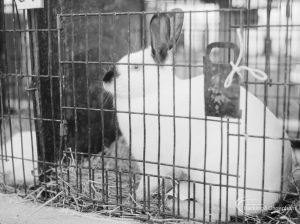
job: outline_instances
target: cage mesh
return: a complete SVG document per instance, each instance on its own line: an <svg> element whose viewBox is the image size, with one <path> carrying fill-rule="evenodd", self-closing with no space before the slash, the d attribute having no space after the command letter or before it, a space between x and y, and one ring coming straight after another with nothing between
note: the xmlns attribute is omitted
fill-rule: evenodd
<svg viewBox="0 0 300 224"><path fill-rule="evenodd" d="M296 163L293 171L286 175L286 154L292 144L294 157L299 146L299 42L299 28L297 11L300 6L299 2L291 0L255 1L215 0L133 1L54 1L46 0L44 9L18 10L15 1L0 1L0 105L1 117L0 191L5 193L16 192L34 200L60 207L69 207L82 212L93 212L154 222L207 221L276 222L284 217L290 220L297 220L298 210L297 175ZM246 94L246 109L252 94L265 105L247 110L257 110L257 117L263 121L257 135L251 135L246 111L242 119L214 118L192 113L192 106L199 98L192 98L192 87L195 80L203 75L204 68L203 59L208 44L219 41L238 44L236 30L241 28L244 40L242 64L265 71L268 77L267 81L257 81L246 71L240 83ZM152 45L150 25L154 14L161 17L174 8L182 8L184 16L183 28L171 54L172 59L170 64L148 63L147 46ZM269 142L273 141L280 145L282 157L278 163L280 184L277 188L268 189L265 185L269 186L267 173L276 158L270 158ZM118 85L120 74L113 77L114 88L112 94L105 90L105 75L117 68L125 68L128 81L123 89ZM227 49L214 49L209 57L215 62L226 64L233 60L233 52ZM135 101L134 74L130 72L132 68L140 70L143 77L140 85L141 101ZM252 148L247 145L250 138L259 140L262 147L261 154L257 156L257 164L250 160ZM249 208L245 201L249 192L260 192L255 214L248 214ZM278 120L278 136L268 136L268 117L272 112ZM247 167L251 170L259 166L260 184L248 184L247 173ZM177 83L184 82L189 91L184 104L178 105L176 99L181 97L180 89L176 89ZM172 111L165 111L162 99L166 85L173 90L169 96ZM245 151L237 153L237 160L232 160L230 148L231 138ZM147 82L154 82L156 93L153 102L147 102ZM219 142L219 153L214 156L207 150L212 142ZM199 143L199 155L192 154L192 142L198 138L205 141ZM265 204L269 194L283 199L274 205ZM127 92L127 102L125 106L117 100L118 92ZM207 124L218 126L215 140L208 133ZM159 73L149 80L144 77L148 68ZM172 79L164 79L163 70L167 66L172 72ZM193 132L193 124L201 124L203 133ZM128 125L127 135L122 132L122 125L127 118ZM147 135L154 126L158 135L151 138ZM137 64L132 55L138 51L142 52ZM137 189L142 183L144 187L141 198ZM285 178L289 179L289 195L285 186ZM122 61L123 55L131 55L126 62ZM188 113L176 112L184 107ZM234 125L237 129L231 133L229 128ZM187 159L184 165L177 159ZM188 130L180 136L180 129ZM157 103L153 112L150 105ZM140 148L141 153L137 156L136 148ZM151 189L154 182L157 186L155 190ZM197 180L195 173L202 173ZM156 172L149 172L151 166ZM157 149L146 148L153 145Z"/></svg>

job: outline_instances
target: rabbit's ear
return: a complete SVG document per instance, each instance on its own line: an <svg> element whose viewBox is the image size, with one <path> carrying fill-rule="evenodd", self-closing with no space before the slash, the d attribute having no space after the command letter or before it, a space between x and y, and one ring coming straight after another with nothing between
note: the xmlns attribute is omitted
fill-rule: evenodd
<svg viewBox="0 0 300 224"><path fill-rule="evenodd" d="M184 14L181 9L173 9L168 13L164 13L153 15L153 16L150 22L150 34L151 40L152 56L156 62L163 63L168 55L168 50L171 49L178 39L180 35L183 23Z"/></svg>
<svg viewBox="0 0 300 224"><path fill-rule="evenodd" d="M170 18L170 38L169 49L171 49L172 48L174 43L176 43L180 35L182 29L184 17L184 14L182 10L178 8L174 8L176 9L172 9L169 14Z"/></svg>
<svg viewBox="0 0 300 224"><path fill-rule="evenodd" d="M170 36L170 19L168 15L166 14L156 14L155 16L154 14L150 22L150 34L151 40L152 56L156 62L160 62L160 63L164 62L167 56L169 48Z"/></svg>

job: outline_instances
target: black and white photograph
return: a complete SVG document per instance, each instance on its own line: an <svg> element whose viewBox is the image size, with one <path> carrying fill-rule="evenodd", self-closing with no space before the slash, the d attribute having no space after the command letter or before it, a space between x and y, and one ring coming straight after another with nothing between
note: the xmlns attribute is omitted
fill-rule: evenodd
<svg viewBox="0 0 300 224"><path fill-rule="evenodd" d="M300 0L0 0L0 224L126 224L151 223L166 224L196 223L297 224L300 220Z"/></svg>

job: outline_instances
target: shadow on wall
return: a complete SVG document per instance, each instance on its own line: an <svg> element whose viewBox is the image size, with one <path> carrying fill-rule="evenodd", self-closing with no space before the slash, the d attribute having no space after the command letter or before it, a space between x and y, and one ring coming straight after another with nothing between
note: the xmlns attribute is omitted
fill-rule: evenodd
<svg viewBox="0 0 300 224"><path fill-rule="evenodd" d="M76 13L106 12L143 11L143 2L136 0L106 0L102 1L92 0L86 1L63 1L61 5L62 7L62 13L74 13L74 17L61 17L61 54L62 60L69 61L75 61L73 69L71 63L62 64L63 72L65 77L64 82L63 105L69 107L79 107L83 109L64 109L65 117L68 123L68 133L69 145L74 149L76 144L77 151L86 153L90 150L91 153L97 153L102 150L102 132L104 136L104 145L108 146L113 142L119 130L117 124L114 120L113 108L113 104L112 100L105 100L103 116L103 125L104 129L102 131L101 111L101 80L104 74L113 64L107 63L101 65L97 62L114 62L130 51L135 51L140 49L142 45L141 31L142 15L132 15L134 16L122 15L90 16L76 16ZM75 63L88 61L93 63ZM98 109L96 110L91 110L87 108ZM74 57L72 60L72 53Z"/></svg>

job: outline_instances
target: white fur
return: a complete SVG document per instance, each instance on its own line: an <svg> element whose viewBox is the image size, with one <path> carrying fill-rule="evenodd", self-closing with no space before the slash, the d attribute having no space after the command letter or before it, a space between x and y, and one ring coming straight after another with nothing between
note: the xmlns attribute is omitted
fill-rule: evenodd
<svg viewBox="0 0 300 224"><path fill-rule="evenodd" d="M13 135L12 138L2 145L0 153L0 173L3 177L0 178L0 182L4 182L8 185L22 185L26 183L27 186L32 184L36 181L38 181L38 178L34 176L37 171L37 159L38 161L37 152L36 135L35 131L32 131L32 136L30 131L25 131L23 132L18 132ZM23 156L21 155L23 151Z"/></svg>
<svg viewBox="0 0 300 224"><path fill-rule="evenodd" d="M221 196L221 220L226 220L226 208L228 204L228 215L236 215L236 199L241 200L244 196L243 186L251 188L262 189L262 180L264 180L264 190L280 191L282 162L282 151L284 147L284 191L287 184L286 179L291 167L291 147L288 141L277 140L287 135L283 134L281 124L268 108L266 109L265 148L263 139L249 136L264 136L264 112L265 108L262 102L249 92L247 94L244 88L240 87L240 108L242 112L242 117L240 121L240 131L238 131L237 119L229 119L229 130L225 121L221 126L220 118L208 117L207 126L207 131L205 135L205 118L204 95L204 76L200 75L191 79L183 80L174 77L172 65L172 58L171 53L163 66L157 66L151 56L149 47L144 52L144 63L154 65L145 65L143 74L143 67L130 65L118 64L115 70L120 74L113 82L104 84L104 88L112 93L116 98L116 108L121 131L131 148L135 159L143 160L143 152L144 146L146 151L145 157L146 161L173 164L174 139L175 137L175 164L181 166L188 167L190 156L190 166L198 169L239 175L239 178L222 175L221 180L219 174L206 172L206 205L206 213L204 218L203 212L204 184L196 184L196 217L208 220L209 196L209 185L212 184L211 201L212 213L211 220L219 220L219 201ZM250 206L254 203L261 205L262 192L248 189L246 193L246 206ZM122 58L119 63L141 64L143 60L143 50ZM281 196L277 193L264 193L263 206L272 206ZM204 172L191 170L190 177L192 181L204 181ZM160 176L172 176L172 167L160 165ZM158 165L146 163L146 173L157 175ZM187 199L188 184L183 184L180 191L181 199ZM138 199L143 199L143 181L141 181L137 190ZM151 178L151 193L157 189L157 178ZM252 214L260 211L260 206L255 208L248 207L247 213ZM227 196L227 188L213 185L226 185L227 181L230 186L240 186L239 190L229 187ZM176 177L178 173L188 175L187 169L176 169ZM263 155L265 155L265 174L263 175ZM175 134L173 112L175 106L175 116L182 116L175 119ZM173 78L175 88L173 97ZM140 171L144 166L139 163ZM185 201L180 206L187 206ZM114 82L116 85L116 94L114 90ZM128 92L128 87L130 87L130 98ZM145 98L143 98L143 88L145 92ZM129 115L128 110L135 113ZM188 118L191 114L191 124ZM160 151L160 161L157 160ZM222 167L219 166L222 157ZM193 198L192 191L189 198ZM205 144L207 148L205 157ZM241 137L236 137L239 132ZM247 131L244 130L247 123ZM246 101L248 104L246 112Z"/></svg>

